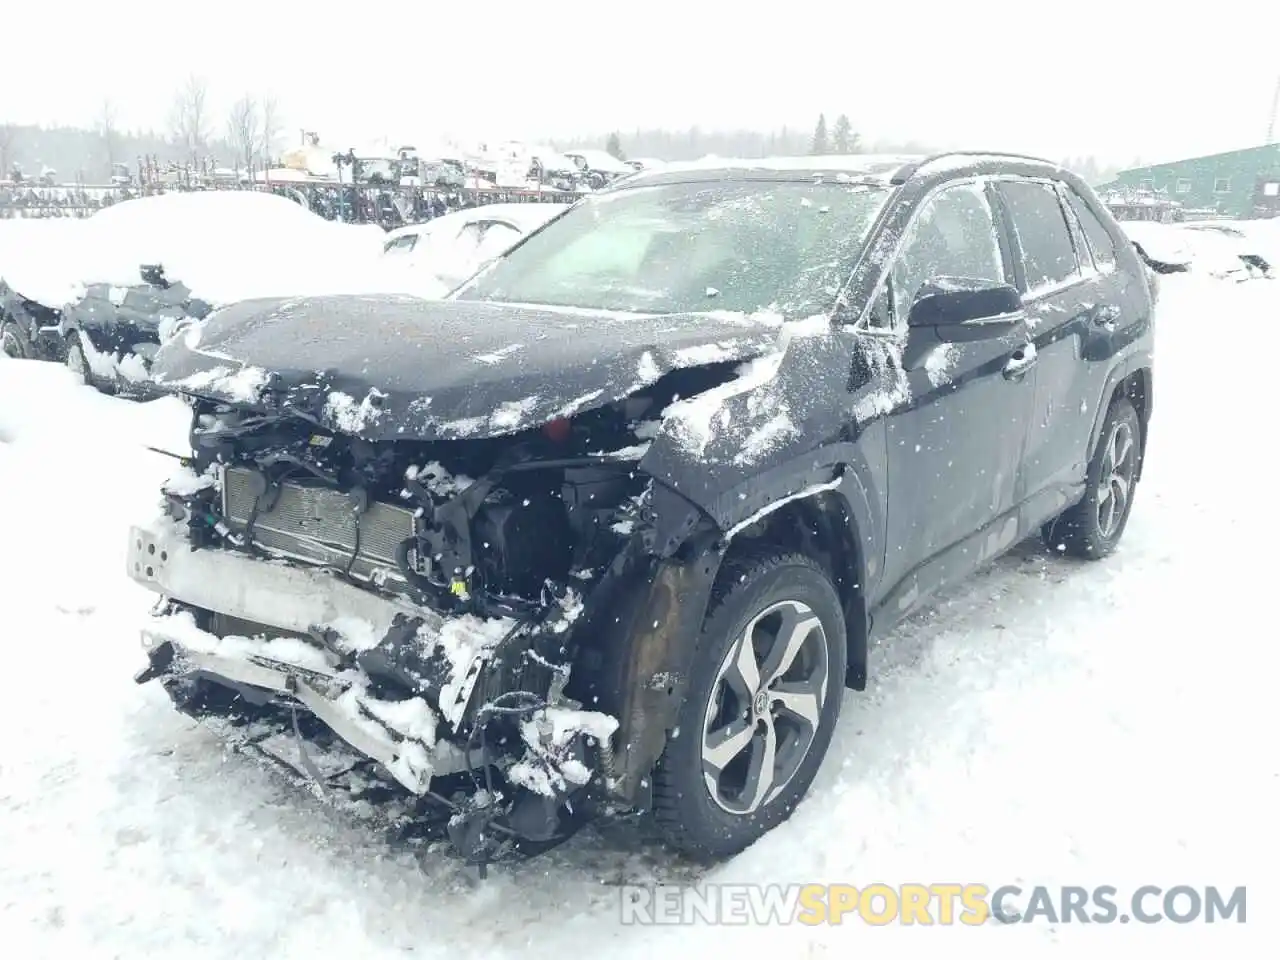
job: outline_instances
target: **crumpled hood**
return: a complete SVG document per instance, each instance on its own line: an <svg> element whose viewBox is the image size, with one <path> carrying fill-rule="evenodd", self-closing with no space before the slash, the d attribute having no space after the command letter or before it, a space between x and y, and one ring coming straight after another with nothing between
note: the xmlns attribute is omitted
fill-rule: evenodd
<svg viewBox="0 0 1280 960"><path fill-rule="evenodd" d="M675 369L756 357L778 342L777 320L717 314L646 316L465 301L433 301L401 296L339 296L245 301L216 311L203 324L161 348L151 372L162 387L226 401L294 410L325 426L369 439L448 439L505 435L624 398Z"/></svg>

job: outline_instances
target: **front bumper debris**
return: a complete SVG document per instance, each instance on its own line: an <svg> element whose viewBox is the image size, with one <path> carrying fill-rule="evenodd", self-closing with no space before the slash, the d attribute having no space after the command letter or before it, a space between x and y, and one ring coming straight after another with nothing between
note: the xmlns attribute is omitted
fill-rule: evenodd
<svg viewBox="0 0 1280 960"><path fill-rule="evenodd" d="M161 674L176 676L208 675L230 685L253 688L310 712L356 751L381 765L404 787L418 796L428 792L433 778L469 770L467 750L435 735L437 711L420 697L387 700L370 692L368 680L351 662L339 643L324 647L293 639L269 640L235 636L220 637L200 628L189 613L156 615L141 633L152 665L137 678L142 681ZM230 618L268 626L287 633L314 636L325 627L330 638L346 624L352 636L361 629L378 638L409 616L438 631L442 617L352 586L322 571L255 559L216 549L193 551L175 526L159 523L154 528L131 527L127 569L132 580L164 596Z"/></svg>

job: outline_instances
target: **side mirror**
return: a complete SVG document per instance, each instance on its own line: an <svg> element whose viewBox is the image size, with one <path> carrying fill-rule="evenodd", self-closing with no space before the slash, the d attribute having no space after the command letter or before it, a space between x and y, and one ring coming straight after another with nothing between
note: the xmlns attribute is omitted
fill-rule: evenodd
<svg viewBox="0 0 1280 960"><path fill-rule="evenodd" d="M937 329L940 338L947 339L947 332L943 329L963 325L973 325L991 329L1012 325L1019 320L1024 307L1020 293L1012 286L992 281L952 277L936 277L922 285L916 295L908 316L908 327L928 327Z"/></svg>

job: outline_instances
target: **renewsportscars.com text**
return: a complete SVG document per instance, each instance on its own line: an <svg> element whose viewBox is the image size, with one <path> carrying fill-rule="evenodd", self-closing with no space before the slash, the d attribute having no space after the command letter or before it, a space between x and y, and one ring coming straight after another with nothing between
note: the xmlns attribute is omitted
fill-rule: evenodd
<svg viewBox="0 0 1280 960"><path fill-rule="evenodd" d="M944 883L895 885L803 884L781 885L724 884L685 888L673 886L629 886L621 888L621 921L625 924L776 924L833 925L858 921L872 925L954 925L977 926L990 923L1181 924L1229 922L1246 923L1246 887L1144 885L1125 893L1111 885L1059 887Z"/></svg>

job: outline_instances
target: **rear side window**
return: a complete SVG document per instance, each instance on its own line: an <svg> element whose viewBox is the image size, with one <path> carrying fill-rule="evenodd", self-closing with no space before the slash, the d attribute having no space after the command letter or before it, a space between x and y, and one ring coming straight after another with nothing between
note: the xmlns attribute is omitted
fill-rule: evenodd
<svg viewBox="0 0 1280 960"><path fill-rule="evenodd" d="M1000 184L1000 191L1011 215L1021 254L1028 294L1068 280L1080 273L1070 231L1056 191L1049 185L1033 182L1008 182Z"/></svg>
<svg viewBox="0 0 1280 960"><path fill-rule="evenodd" d="M1095 263L1099 267L1113 265L1116 260L1115 246L1111 234L1083 200L1074 191L1067 189L1068 201L1076 215L1084 232Z"/></svg>

